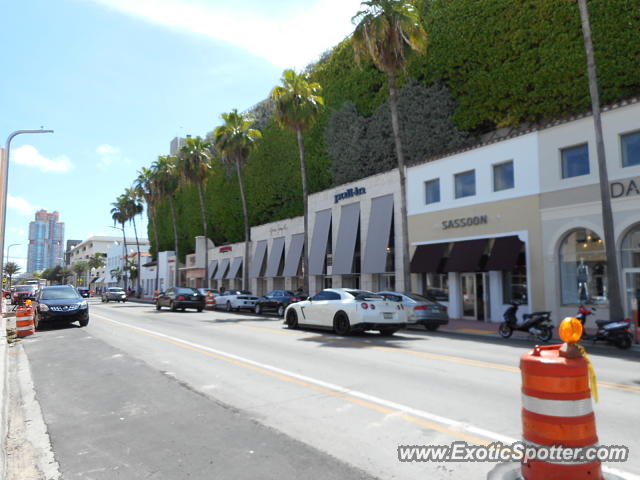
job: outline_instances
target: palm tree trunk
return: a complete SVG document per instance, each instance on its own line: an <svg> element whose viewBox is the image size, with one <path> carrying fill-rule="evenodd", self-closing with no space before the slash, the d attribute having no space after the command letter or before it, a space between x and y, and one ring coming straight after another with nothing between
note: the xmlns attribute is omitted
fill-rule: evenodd
<svg viewBox="0 0 640 480"><path fill-rule="evenodd" d="M174 286L178 286L179 264L179 250L177 220L176 212L175 207L175 202L173 196L169 196L169 200L172 218L173 229L174 237L175 261L174 275L173 282Z"/></svg>
<svg viewBox="0 0 640 480"><path fill-rule="evenodd" d="M210 284L208 264L208 230L203 188L201 183L198 183L197 186L201 211L203 226L203 232L205 239L205 257L204 274L205 278L204 285L205 288L209 288Z"/></svg>
<svg viewBox="0 0 640 480"><path fill-rule="evenodd" d="M389 90L389 103L397 158L400 182L400 208L402 243L401 247L402 251L403 281L402 291L411 292L411 280L409 254L408 223L406 201L406 177L404 157L401 143L397 104L397 94L396 77L395 72L388 72Z"/></svg>
<svg viewBox="0 0 640 480"><path fill-rule="evenodd" d="M159 280L159 236L157 228L157 215L154 207L152 207L152 220L154 232L154 238L156 249L156 270L154 292L154 297L157 290L158 292Z"/></svg>
<svg viewBox="0 0 640 480"><path fill-rule="evenodd" d="M123 244L124 253L123 264L123 269L124 289L126 292L127 288L127 278L126 274L127 268L127 246L125 232L124 226L126 225L122 222Z"/></svg>
<svg viewBox="0 0 640 480"><path fill-rule="evenodd" d="M304 226L304 232L305 236L304 245L303 268L303 287L305 292L310 295L309 286L309 240L308 217L308 197L309 193L305 157L303 130L297 127L296 132L300 158L301 177L303 194Z"/></svg>
<svg viewBox="0 0 640 480"><path fill-rule="evenodd" d="M583 35L587 61L587 68L595 130L598 168L599 176L605 249L607 260L607 272L610 318L616 320L624 318L624 310L622 304L614 229L613 217L603 137L597 75L588 10L586 0L578 0L581 18Z"/></svg>
<svg viewBox="0 0 640 480"><path fill-rule="evenodd" d="M139 241L137 233L137 229L135 220L135 216L136 215L132 216L132 220L134 228L134 233L136 241L137 251L137 265L136 288L136 296L139 295L140 289L140 275L141 271L140 266L140 250Z"/></svg>
<svg viewBox="0 0 640 480"><path fill-rule="evenodd" d="M244 189L242 174L241 173L240 160L236 158L236 169L239 185L242 203L244 219L245 237L245 249L243 263L243 275L242 286L243 290L249 290L248 266L249 262L249 246L251 241L250 234L250 230L248 212L246 197Z"/></svg>

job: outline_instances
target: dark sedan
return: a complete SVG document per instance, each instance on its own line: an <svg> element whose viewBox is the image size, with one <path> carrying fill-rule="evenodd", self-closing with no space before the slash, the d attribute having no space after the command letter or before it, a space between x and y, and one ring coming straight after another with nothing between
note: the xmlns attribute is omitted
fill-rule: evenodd
<svg viewBox="0 0 640 480"><path fill-rule="evenodd" d="M423 325L428 331L436 331L441 325L449 324L449 318L447 312L447 308L439 303L433 298L429 298L413 293L404 293L389 291L376 292L392 301L403 302L407 315L407 325Z"/></svg>
<svg viewBox="0 0 640 480"><path fill-rule="evenodd" d="M286 307L292 303L294 303L306 299L306 296L297 295L290 291L284 290L274 290L259 298L256 302L254 309L255 313L258 314L269 312L275 312L278 316L283 317Z"/></svg>
<svg viewBox="0 0 640 480"><path fill-rule="evenodd" d="M84 300L73 286L65 285L60 286L53 286L43 287L35 298L36 326L44 322L70 323L77 320L81 328L89 324L89 308L86 300Z"/></svg>
<svg viewBox="0 0 640 480"><path fill-rule="evenodd" d="M202 312L205 305L206 297L195 289L186 287L172 287L164 291L159 293L156 304L156 309L159 310L164 306L170 308L171 311L175 311L180 310L185 311L187 307L195 309L199 312Z"/></svg>

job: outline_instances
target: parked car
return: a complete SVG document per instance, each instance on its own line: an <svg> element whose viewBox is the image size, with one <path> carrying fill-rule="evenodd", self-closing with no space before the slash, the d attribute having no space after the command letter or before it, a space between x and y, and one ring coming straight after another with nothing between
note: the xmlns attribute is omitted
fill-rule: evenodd
<svg viewBox="0 0 640 480"><path fill-rule="evenodd" d="M427 298L434 301L441 302L449 302L449 296L447 291L443 289L437 288L428 288L425 293Z"/></svg>
<svg viewBox="0 0 640 480"><path fill-rule="evenodd" d="M439 326L448 324L449 320L446 307L433 299L430 299L414 293L404 293L389 291L376 292L389 300L400 302L404 304L407 315L407 325L423 325L427 330L432 331L438 330Z"/></svg>
<svg viewBox="0 0 640 480"><path fill-rule="evenodd" d="M10 289L3 289L2 292L3 298L10 299L11 299L12 295L12 293Z"/></svg>
<svg viewBox="0 0 640 480"><path fill-rule="evenodd" d="M205 306L206 296L203 296L197 289L186 287L170 287L165 291L159 293L156 304L156 309L160 311L163 306L170 308L170 310L174 312L178 310L184 311L188 308L193 308L200 312L202 312Z"/></svg>
<svg viewBox="0 0 640 480"><path fill-rule="evenodd" d="M87 326L89 322L89 308L86 300L82 298L78 292L73 286L67 285L61 285L59 286L47 286L42 288L38 293L34 302L35 308L35 323L37 327L44 322L48 322L69 323L77 321L81 327Z"/></svg>
<svg viewBox="0 0 640 480"><path fill-rule="evenodd" d="M253 310L258 297L253 295L250 291L236 290L233 289L225 291L215 299L216 301L216 308L223 308L227 311L246 309Z"/></svg>
<svg viewBox="0 0 640 480"><path fill-rule="evenodd" d="M19 304L23 304L25 300L29 299L33 301L35 299L38 288L36 285L16 285L12 294L11 301L13 305Z"/></svg>
<svg viewBox="0 0 640 480"><path fill-rule="evenodd" d="M405 308L402 302L391 301L375 293L362 290L335 288L323 290L307 300L294 303L288 306L285 312L285 322L289 328L296 328L300 326L307 326L328 329L339 335L347 335L353 332L358 332L370 330L377 330L383 335L392 335L398 330L406 326L407 322Z"/></svg>
<svg viewBox="0 0 640 480"><path fill-rule="evenodd" d="M90 296L90 291L88 287L78 287L76 288L79 294L84 298L89 298Z"/></svg>
<svg viewBox="0 0 640 480"><path fill-rule="evenodd" d="M288 290L275 290L256 300L254 310L256 314L259 314L271 311L276 313L279 316L283 318L286 307L291 304L302 300L303 298Z"/></svg>
<svg viewBox="0 0 640 480"><path fill-rule="evenodd" d="M123 288L119 287L109 287L101 294L101 301L108 303L109 301L126 302L127 300L127 295Z"/></svg>

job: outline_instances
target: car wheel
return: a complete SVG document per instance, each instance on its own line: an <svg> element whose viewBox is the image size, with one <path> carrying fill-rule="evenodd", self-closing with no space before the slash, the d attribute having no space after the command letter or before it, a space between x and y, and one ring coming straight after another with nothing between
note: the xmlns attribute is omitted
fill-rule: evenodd
<svg viewBox="0 0 640 480"><path fill-rule="evenodd" d="M86 327L89 323L89 318L85 318L87 319L80 320L79 323L80 327Z"/></svg>
<svg viewBox="0 0 640 480"><path fill-rule="evenodd" d="M291 309L287 314L286 323L289 329L297 329L298 327L298 321L297 312L293 309Z"/></svg>
<svg viewBox="0 0 640 480"><path fill-rule="evenodd" d="M156 305L156 310L161 310L161 306L158 302Z"/></svg>
<svg viewBox="0 0 640 480"><path fill-rule="evenodd" d="M333 327L334 325L334 332L339 335L344 336L351 334L351 328L349 320L347 315L343 312L338 312L334 318Z"/></svg>
<svg viewBox="0 0 640 480"><path fill-rule="evenodd" d="M258 315L260 315L262 311L260 304L256 304L254 308L254 312Z"/></svg>
<svg viewBox="0 0 640 480"><path fill-rule="evenodd" d="M170 309L172 312L176 312L177 310L176 306L175 306L173 302L174 301L170 302Z"/></svg>
<svg viewBox="0 0 640 480"><path fill-rule="evenodd" d="M398 330L398 328L384 328L379 331L379 333L383 336L391 336L395 334Z"/></svg>
<svg viewBox="0 0 640 480"><path fill-rule="evenodd" d="M439 326L438 324L430 324L428 323L424 325L426 330L429 331L433 332L438 330Z"/></svg>
<svg viewBox="0 0 640 480"><path fill-rule="evenodd" d="M203 310L203 308L202 307L198 307L197 310L198 312L202 312Z"/></svg>
<svg viewBox="0 0 640 480"><path fill-rule="evenodd" d="M284 316L285 308L283 305L279 305L277 311L277 313L278 317L282 317Z"/></svg>
<svg viewBox="0 0 640 480"><path fill-rule="evenodd" d="M226 310L227 312L231 312L232 310L231 304L228 300L226 303Z"/></svg>

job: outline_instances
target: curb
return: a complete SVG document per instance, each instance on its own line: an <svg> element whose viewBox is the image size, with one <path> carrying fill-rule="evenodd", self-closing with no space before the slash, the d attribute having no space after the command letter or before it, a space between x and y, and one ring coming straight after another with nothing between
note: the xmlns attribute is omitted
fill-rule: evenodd
<svg viewBox="0 0 640 480"><path fill-rule="evenodd" d="M7 455L6 444L8 428L8 363L8 347L6 335L7 321L3 314L0 323L0 410L1 414L0 423L0 478L3 480L6 476Z"/></svg>

